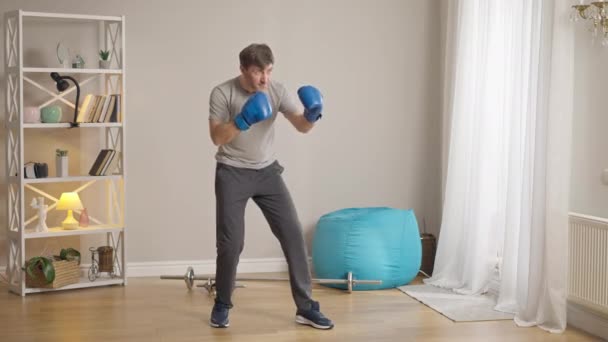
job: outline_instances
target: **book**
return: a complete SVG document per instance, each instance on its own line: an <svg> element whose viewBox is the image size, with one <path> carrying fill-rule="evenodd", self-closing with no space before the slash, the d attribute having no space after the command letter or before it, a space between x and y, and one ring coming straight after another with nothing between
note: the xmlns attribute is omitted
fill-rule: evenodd
<svg viewBox="0 0 608 342"><path fill-rule="evenodd" d="M111 157L111 159L107 162L105 167L101 170L101 175L105 176L107 175L111 175L116 168L120 159L120 152L116 151L115 150Z"/></svg>
<svg viewBox="0 0 608 342"><path fill-rule="evenodd" d="M108 111L109 105L111 101L112 96L110 95L106 95L108 96L104 96L104 102L100 115L96 121L97 122L101 123L105 122L105 116L107 115Z"/></svg>
<svg viewBox="0 0 608 342"><path fill-rule="evenodd" d="M108 153L107 152L99 167L96 171L95 176L99 176L103 175L103 171L107 166L109 162L112 158L116 151L111 149L110 149Z"/></svg>
<svg viewBox="0 0 608 342"><path fill-rule="evenodd" d="M108 165L116 152L117 151L111 150L104 159L101 165L97 171L97 176L101 176L103 175L105 170L107 169Z"/></svg>
<svg viewBox="0 0 608 342"><path fill-rule="evenodd" d="M91 94L87 94L84 99L82 104L80 107L76 122L81 123L87 122L86 121L90 108L94 103L95 96Z"/></svg>
<svg viewBox="0 0 608 342"><path fill-rule="evenodd" d="M103 122L108 123L110 122L111 117L114 110L115 105L116 97L115 95L111 95L110 98L110 102L104 119Z"/></svg>
<svg viewBox="0 0 608 342"><path fill-rule="evenodd" d="M105 102L106 96L104 95L98 95L99 99L99 102L97 107L91 118L90 116L90 122L94 123L98 122L98 120L100 116Z"/></svg>
<svg viewBox="0 0 608 342"><path fill-rule="evenodd" d="M113 150L111 149L102 149L99 153L89 172L89 175L94 176L99 175L100 169L103 167L106 160L108 156Z"/></svg>
<svg viewBox="0 0 608 342"><path fill-rule="evenodd" d="M121 95L119 94L114 94L115 100L115 104L111 115L110 122L122 122L121 103Z"/></svg>
<svg viewBox="0 0 608 342"><path fill-rule="evenodd" d="M85 118L84 119L86 123L92 122L92 119L97 108L99 106L100 98L98 95L94 95L93 105L91 106L90 106Z"/></svg>

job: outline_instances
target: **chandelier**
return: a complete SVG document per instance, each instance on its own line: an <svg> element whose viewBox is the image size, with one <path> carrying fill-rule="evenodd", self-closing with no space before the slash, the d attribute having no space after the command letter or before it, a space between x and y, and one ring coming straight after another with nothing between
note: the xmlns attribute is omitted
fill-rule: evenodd
<svg viewBox="0 0 608 342"><path fill-rule="evenodd" d="M573 9L570 15L570 20L576 22L584 19L589 30L592 34L592 40L595 44L599 37L602 46L608 46L608 18L607 14L608 6L608 1L593 1L587 5L584 0L578 0L580 1L578 5L573 5L572 8Z"/></svg>

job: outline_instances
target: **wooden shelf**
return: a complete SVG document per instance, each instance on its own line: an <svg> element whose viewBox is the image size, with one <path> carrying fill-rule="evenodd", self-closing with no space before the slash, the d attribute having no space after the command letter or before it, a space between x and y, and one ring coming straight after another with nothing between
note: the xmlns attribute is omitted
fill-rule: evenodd
<svg viewBox="0 0 608 342"><path fill-rule="evenodd" d="M40 12L20 11L23 17L38 18L64 19L74 20L97 21L122 21L122 16L111 16L89 15L72 14L60 13L46 13Z"/></svg>
<svg viewBox="0 0 608 342"><path fill-rule="evenodd" d="M79 282L74 284L67 285L59 288L54 289L50 288L26 288L25 291L27 293L32 293L51 292L64 290L68 290L82 288L86 288L102 286L123 284L126 282L121 278L116 278L112 279L108 277L109 279L99 278L92 282L86 277L81 277Z"/></svg>
<svg viewBox="0 0 608 342"><path fill-rule="evenodd" d="M125 16L55 13L14 10L4 14L4 27L8 31L4 48L6 77L3 82L11 105L4 108L4 116L13 120L5 120L4 125L7 149L5 155L5 164L7 176L7 200L11 213L5 217L7 233L7 277L9 290L23 296L27 293L56 291L119 284L126 285L125 243L126 161L124 148L126 139L126 122L80 123L74 130L70 122L50 123L26 123L23 118L26 104L43 106L60 101L74 109L75 104L66 97L74 95L74 88L58 94L49 76L53 72L79 79L80 85L93 84L91 93L108 94L120 94L120 114L126 115L126 68L124 51L126 46ZM23 255L37 255L38 246L26 242L31 239L48 239L54 241L71 235L75 240L83 236L105 237L106 244L114 248L119 271L115 279L106 274L91 283L85 271L79 283L66 286L59 289L26 288L22 269ZM106 49L111 52L113 69L99 69L97 64L87 64L87 69L63 68L50 53L46 60L28 65L23 64L24 46L28 47L35 42L24 44L26 39L21 32L28 32L31 25L46 30L46 24L61 23L61 27L56 27L62 35L73 30L74 40L83 43L98 42L97 49ZM114 171L121 173L102 176L90 176L87 169L78 170L70 177L24 178L25 163L42 155L35 150L46 151L65 140L75 144L80 157L99 152L99 148L114 149L121 152L119 166ZM43 233L34 232L40 218L29 208L31 195L45 198L57 203L56 192L74 191L79 193L90 188L90 206L97 208L104 220L92 219L89 227L70 230L54 227ZM45 97L23 91L26 83L42 91ZM83 133L94 142L98 141L100 146L87 144L80 140L73 142ZM49 210L56 210L56 203L49 204ZM60 222L46 222L50 225L61 225ZM84 26L92 28L83 31L79 26ZM82 132L78 128L88 128L87 132ZM52 151L46 158L54 158ZM70 115L62 121L71 120L71 111ZM39 184L55 184L52 186L44 186ZM83 92L81 102L87 94Z"/></svg>
<svg viewBox="0 0 608 342"><path fill-rule="evenodd" d="M36 67L24 67L23 70L24 73L48 73L55 72L63 74L122 74L122 69L88 69L66 68L58 68Z"/></svg>
<svg viewBox="0 0 608 342"><path fill-rule="evenodd" d="M53 237L70 236L77 235L79 236L84 235L99 234L104 233L119 232L123 230L123 227L121 226L99 225L101 226L92 226L70 230L66 230L60 227L55 227L49 228L49 231L47 232L36 233L29 229L26 230L25 234L23 234L25 239L45 238L49 237Z"/></svg>
<svg viewBox="0 0 608 342"><path fill-rule="evenodd" d="M69 128L71 123L26 123L22 125L24 129L39 129L60 128ZM79 128L102 128L117 127L121 127L124 125L121 123L80 123ZM11 123L10 126L18 126L18 123Z"/></svg>
<svg viewBox="0 0 608 342"><path fill-rule="evenodd" d="M113 180L122 178L122 175L109 175L105 176L80 176L58 177L36 178L26 178L23 180L24 184L56 183L77 182L97 181L106 180ZM12 176L8 178L10 183L15 183L18 181L18 177Z"/></svg>

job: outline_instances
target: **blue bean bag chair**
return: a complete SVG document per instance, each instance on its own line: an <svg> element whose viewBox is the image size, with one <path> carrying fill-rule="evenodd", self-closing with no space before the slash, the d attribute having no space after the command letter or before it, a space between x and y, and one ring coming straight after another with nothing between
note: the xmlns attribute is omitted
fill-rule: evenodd
<svg viewBox="0 0 608 342"><path fill-rule="evenodd" d="M370 280L381 280L383 284L377 285L371 284L361 284L354 286L352 290L369 290L393 288L407 284L415 278L420 268L421 262L421 242L417 222L413 210L406 210L383 207L373 207L369 208L347 208L326 214L319 219L313 239L312 254L313 267L317 278L328 279L346 279L348 272L352 272L353 279ZM324 284L330 287L342 289L347 289L347 284Z"/></svg>

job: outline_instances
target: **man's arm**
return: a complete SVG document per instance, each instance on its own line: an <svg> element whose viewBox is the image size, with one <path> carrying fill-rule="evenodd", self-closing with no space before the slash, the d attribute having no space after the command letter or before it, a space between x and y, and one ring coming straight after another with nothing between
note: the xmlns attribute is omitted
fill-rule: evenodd
<svg viewBox="0 0 608 342"><path fill-rule="evenodd" d="M285 116L298 131L302 133L306 133L310 131L314 126L314 123L309 122L304 116L303 114L292 113L290 114L285 114Z"/></svg>
<svg viewBox="0 0 608 342"><path fill-rule="evenodd" d="M226 123L223 123L216 120L210 119L209 122L209 127L210 135L211 139L216 146L226 144L233 140L237 136L240 131L235 125L234 121L230 121Z"/></svg>
<svg viewBox="0 0 608 342"><path fill-rule="evenodd" d="M243 106L240 113L232 120L226 123L221 122L221 120L217 120L210 116L209 123L211 139L215 145L221 145L226 144L233 140L240 132L248 130L252 125L265 120L272 116L272 108L267 95L262 92L257 92L250 96ZM212 110L221 111L222 105L218 106L212 99L210 103Z"/></svg>
<svg viewBox="0 0 608 342"><path fill-rule="evenodd" d="M229 143L237 135L239 131L233 120L229 120L230 116L229 111L229 106L227 98L220 88L216 87L212 91L210 95L209 102L210 115L209 116L209 132L212 142L217 146Z"/></svg>
<svg viewBox="0 0 608 342"><path fill-rule="evenodd" d="M314 123L320 119L322 115L323 103L322 96L318 89L312 86L303 86L298 89L298 95L305 109L303 114L296 113L286 114L286 117L299 132L306 133L310 131L314 125Z"/></svg>

